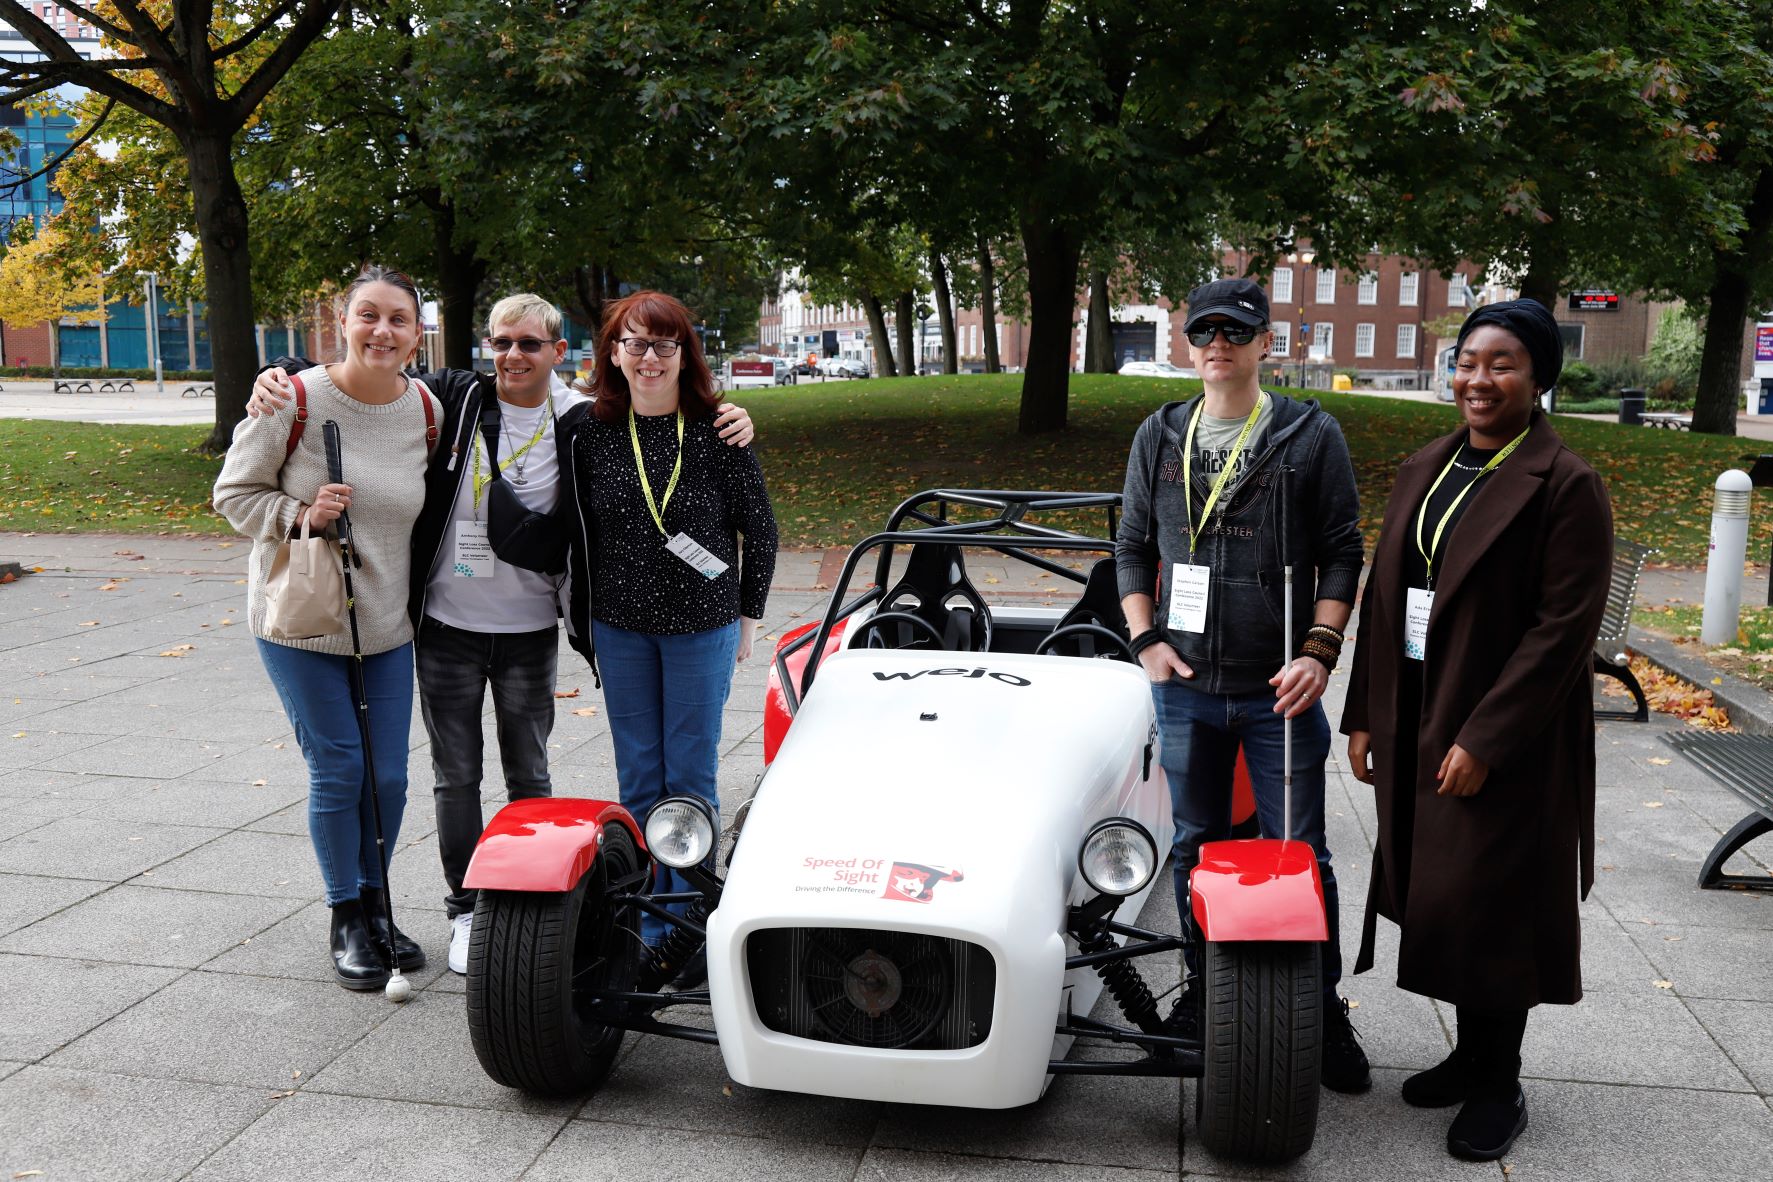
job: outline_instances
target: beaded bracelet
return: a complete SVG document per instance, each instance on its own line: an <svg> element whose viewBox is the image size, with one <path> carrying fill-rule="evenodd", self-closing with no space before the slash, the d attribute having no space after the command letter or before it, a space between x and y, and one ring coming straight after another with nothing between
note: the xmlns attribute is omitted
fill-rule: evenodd
<svg viewBox="0 0 1773 1182"><path fill-rule="evenodd" d="M1143 651L1153 645L1164 641L1164 634L1162 630L1156 627L1151 627L1132 638L1129 644L1131 651L1135 657L1139 656Z"/></svg>

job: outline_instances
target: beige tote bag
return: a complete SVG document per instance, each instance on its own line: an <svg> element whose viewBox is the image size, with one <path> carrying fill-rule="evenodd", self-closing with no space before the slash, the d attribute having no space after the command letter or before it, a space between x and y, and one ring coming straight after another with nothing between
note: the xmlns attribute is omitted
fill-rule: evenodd
<svg viewBox="0 0 1773 1182"><path fill-rule="evenodd" d="M304 515L300 536L280 543L265 581L266 615L265 629L270 639L288 641L307 640L342 633L346 630L346 600L339 552L327 536L312 536Z"/></svg>

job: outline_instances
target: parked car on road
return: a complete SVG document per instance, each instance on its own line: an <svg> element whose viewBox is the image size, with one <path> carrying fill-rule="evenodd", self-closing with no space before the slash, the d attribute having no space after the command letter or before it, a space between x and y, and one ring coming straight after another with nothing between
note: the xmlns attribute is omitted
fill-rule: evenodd
<svg viewBox="0 0 1773 1182"><path fill-rule="evenodd" d="M1198 374L1195 370L1178 367L1168 362L1158 361L1132 361L1123 364L1118 373L1123 376L1138 376L1164 378L1198 378Z"/></svg>
<svg viewBox="0 0 1773 1182"><path fill-rule="evenodd" d="M797 364L785 358L775 358L774 363L774 383L778 386L796 384L797 373L804 368L804 364Z"/></svg>
<svg viewBox="0 0 1773 1182"><path fill-rule="evenodd" d="M825 359L820 365L820 372L827 377L854 378L867 378L872 375L867 363L855 358L834 357Z"/></svg>

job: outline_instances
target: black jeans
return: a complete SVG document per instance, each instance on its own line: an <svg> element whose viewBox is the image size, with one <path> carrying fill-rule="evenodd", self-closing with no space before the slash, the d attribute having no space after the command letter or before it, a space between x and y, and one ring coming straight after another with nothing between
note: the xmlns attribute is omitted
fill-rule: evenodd
<svg viewBox="0 0 1773 1182"><path fill-rule="evenodd" d="M553 725L558 643L557 628L521 633L480 633L457 628L426 617L418 637L416 663L422 713L429 737L435 778L434 797L440 855L447 886L446 905L450 918L473 909L475 892L463 888L463 879L484 825L481 800L484 692L491 684L500 758L509 801L551 795L546 745Z"/></svg>

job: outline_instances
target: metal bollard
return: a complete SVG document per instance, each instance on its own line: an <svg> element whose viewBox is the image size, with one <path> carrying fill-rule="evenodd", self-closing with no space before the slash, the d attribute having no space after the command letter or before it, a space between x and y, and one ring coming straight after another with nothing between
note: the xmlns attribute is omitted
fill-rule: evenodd
<svg viewBox="0 0 1773 1182"><path fill-rule="evenodd" d="M1720 475L1716 481L1707 566L1701 642L1709 645L1733 643L1738 635L1743 567L1745 562L1752 483L1748 473L1732 469Z"/></svg>

